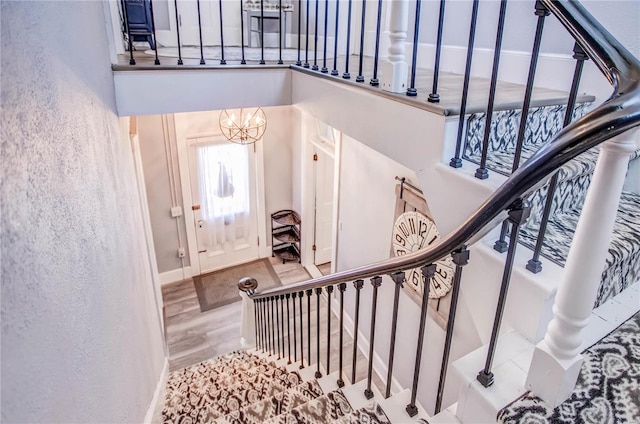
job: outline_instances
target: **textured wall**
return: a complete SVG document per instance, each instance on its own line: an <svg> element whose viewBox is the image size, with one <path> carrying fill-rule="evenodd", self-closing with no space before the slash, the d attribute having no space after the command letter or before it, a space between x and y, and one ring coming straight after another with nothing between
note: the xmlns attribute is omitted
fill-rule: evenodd
<svg viewBox="0 0 640 424"><path fill-rule="evenodd" d="M2 258L1 319L2 345L1 418L3 422L140 422L144 417L162 370L164 359L160 330L146 255L131 152L127 138L123 136L115 108L102 2L1 2L2 199Z"/></svg>

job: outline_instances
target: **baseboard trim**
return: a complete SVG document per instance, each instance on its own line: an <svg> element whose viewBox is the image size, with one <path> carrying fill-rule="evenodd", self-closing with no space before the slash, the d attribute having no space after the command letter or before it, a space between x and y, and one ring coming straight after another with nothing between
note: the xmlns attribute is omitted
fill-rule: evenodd
<svg viewBox="0 0 640 424"><path fill-rule="evenodd" d="M169 365L168 358L165 358L163 369L159 380L156 387L155 392L145 416L144 423L152 423L157 406L159 401L161 401L162 397L161 395L164 389L166 382L168 378Z"/></svg>
<svg viewBox="0 0 640 424"><path fill-rule="evenodd" d="M163 286L173 282L180 281L192 277L192 271L190 266L187 266L183 268L178 268L170 271L164 272L159 274L159 279L161 286Z"/></svg>

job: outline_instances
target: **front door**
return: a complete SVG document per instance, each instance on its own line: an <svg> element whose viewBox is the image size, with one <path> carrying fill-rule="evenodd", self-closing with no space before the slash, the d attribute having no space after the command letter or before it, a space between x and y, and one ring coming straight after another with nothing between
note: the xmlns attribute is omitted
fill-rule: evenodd
<svg viewBox="0 0 640 424"><path fill-rule="evenodd" d="M200 268L202 273L250 261L259 258L257 214L256 175L256 154L252 145L240 145L228 142L222 137L212 137L187 138L192 199Z"/></svg>

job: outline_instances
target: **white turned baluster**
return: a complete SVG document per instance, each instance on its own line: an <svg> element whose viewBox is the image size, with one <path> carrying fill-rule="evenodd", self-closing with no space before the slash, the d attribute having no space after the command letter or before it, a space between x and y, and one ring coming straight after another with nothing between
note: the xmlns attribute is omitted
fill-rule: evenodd
<svg viewBox="0 0 640 424"><path fill-rule="evenodd" d="M398 93L405 93L408 75L408 65L405 59L405 43L407 36L409 4L407 0L393 0L390 4L391 7L389 24L390 22L389 34L390 42L388 58L381 65L381 86L383 90Z"/></svg>
<svg viewBox="0 0 640 424"><path fill-rule="evenodd" d="M616 217L620 197L624 183L630 155L637 147L637 133L628 132L603 143L566 263L564 277L556 295L553 309L554 317L549 325L544 339L536 347L525 386L553 408L571 396L582 364L581 347L583 341L582 330L587 325L596 299Z"/></svg>

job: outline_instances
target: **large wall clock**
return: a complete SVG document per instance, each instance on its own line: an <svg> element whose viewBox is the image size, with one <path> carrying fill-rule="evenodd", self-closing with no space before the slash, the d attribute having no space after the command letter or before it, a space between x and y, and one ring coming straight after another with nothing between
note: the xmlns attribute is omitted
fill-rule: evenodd
<svg viewBox="0 0 640 424"><path fill-rule="evenodd" d="M407 211L398 216L395 222L393 230L393 251L396 256L402 256L425 248L435 243L441 238L434 222L422 213L415 211ZM454 266L451 257L448 256L436 263L436 271L429 288L429 298L437 299L443 297L450 291L453 278ZM422 294L424 287L424 280L420 269L416 268L408 271L405 277L407 283L411 285L413 289Z"/></svg>

